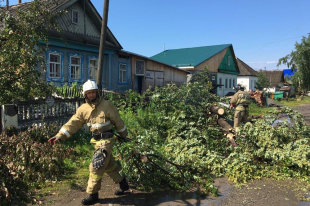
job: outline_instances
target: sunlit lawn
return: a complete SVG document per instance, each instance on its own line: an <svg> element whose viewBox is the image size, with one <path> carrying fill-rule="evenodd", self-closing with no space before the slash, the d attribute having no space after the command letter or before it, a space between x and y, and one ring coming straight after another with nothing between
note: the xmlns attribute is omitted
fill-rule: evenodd
<svg viewBox="0 0 310 206"><path fill-rule="evenodd" d="M297 98L289 98L288 100L282 99L284 100L277 100L276 102L284 106L291 107L296 107L303 104L310 104L310 98L309 96L305 96L301 101L298 101Z"/></svg>
<svg viewBox="0 0 310 206"><path fill-rule="evenodd" d="M287 100L283 99L284 100L275 100L275 102L281 105L292 108L292 107L296 107L300 105L306 104L310 104L310 98L309 96L305 96L301 101L296 98L291 98ZM275 107L269 107L265 106L261 107L254 103L251 103L249 107L249 111L250 115L264 115L269 113L276 109Z"/></svg>
<svg viewBox="0 0 310 206"><path fill-rule="evenodd" d="M251 103L249 107L249 114L252 115L263 115L267 114L272 111L275 110L275 107L269 107L265 106L261 107L258 105L254 103Z"/></svg>

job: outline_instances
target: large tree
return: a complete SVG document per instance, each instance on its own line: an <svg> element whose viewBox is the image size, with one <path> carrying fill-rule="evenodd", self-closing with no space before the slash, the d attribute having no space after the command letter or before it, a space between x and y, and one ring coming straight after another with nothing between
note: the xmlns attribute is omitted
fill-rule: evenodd
<svg viewBox="0 0 310 206"><path fill-rule="evenodd" d="M300 81L299 85L300 85L301 89L310 90L310 39L310 35L309 33L308 37L303 37L302 36L301 43L296 42L295 45L295 51L293 51L288 55L280 59L279 60L278 65L283 64L285 64L290 68L294 70L298 70L298 73Z"/></svg>
<svg viewBox="0 0 310 206"><path fill-rule="evenodd" d="M51 87L43 80L40 68L44 68L44 47L42 43L40 46L40 41L46 42L47 38L47 31L55 26L53 22L56 14L48 9L48 1L42 1L36 0L31 3L19 6L11 7L7 10L5 6L1 8L0 17L0 84L1 91L0 98L0 104L5 104L10 103L15 100L23 100L46 95L51 93Z"/></svg>

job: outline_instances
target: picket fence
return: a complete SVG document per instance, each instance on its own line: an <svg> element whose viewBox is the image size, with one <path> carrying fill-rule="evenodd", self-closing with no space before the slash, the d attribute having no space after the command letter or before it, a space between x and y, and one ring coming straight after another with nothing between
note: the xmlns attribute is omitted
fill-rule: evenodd
<svg viewBox="0 0 310 206"><path fill-rule="evenodd" d="M69 119L75 112L80 105L84 103L84 98L61 98L49 97L45 99L38 99L26 101L15 101L14 104L6 105L1 105L1 125L0 129L3 130L8 127L11 126L15 127L19 129L33 127L41 126L52 123L62 125L69 120Z"/></svg>

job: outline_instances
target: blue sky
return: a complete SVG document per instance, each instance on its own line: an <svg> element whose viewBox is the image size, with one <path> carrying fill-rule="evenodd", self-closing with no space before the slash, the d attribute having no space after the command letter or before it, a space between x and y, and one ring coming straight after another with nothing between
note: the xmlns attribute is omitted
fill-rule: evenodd
<svg viewBox="0 0 310 206"><path fill-rule="evenodd" d="M152 56L166 49L172 49L203 46L232 43L235 53L235 55L252 67L257 70L266 68L267 70L278 69L285 69L286 65L276 66L278 59L290 53L294 48L295 43L300 41L303 36L307 36L310 31L310 0L110 0L108 26L125 50L140 54L146 56ZM91 0L101 15L102 14L104 1L102 0ZM18 0L10 0L10 4L15 4Z"/></svg>

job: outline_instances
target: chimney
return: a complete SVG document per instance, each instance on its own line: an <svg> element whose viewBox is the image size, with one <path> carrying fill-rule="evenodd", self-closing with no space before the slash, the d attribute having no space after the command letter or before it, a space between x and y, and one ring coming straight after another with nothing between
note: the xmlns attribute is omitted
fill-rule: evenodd
<svg viewBox="0 0 310 206"><path fill-rule="evenodd" d="M18 0L18 4L21 4L22 2L22 0Z"/></svg>

